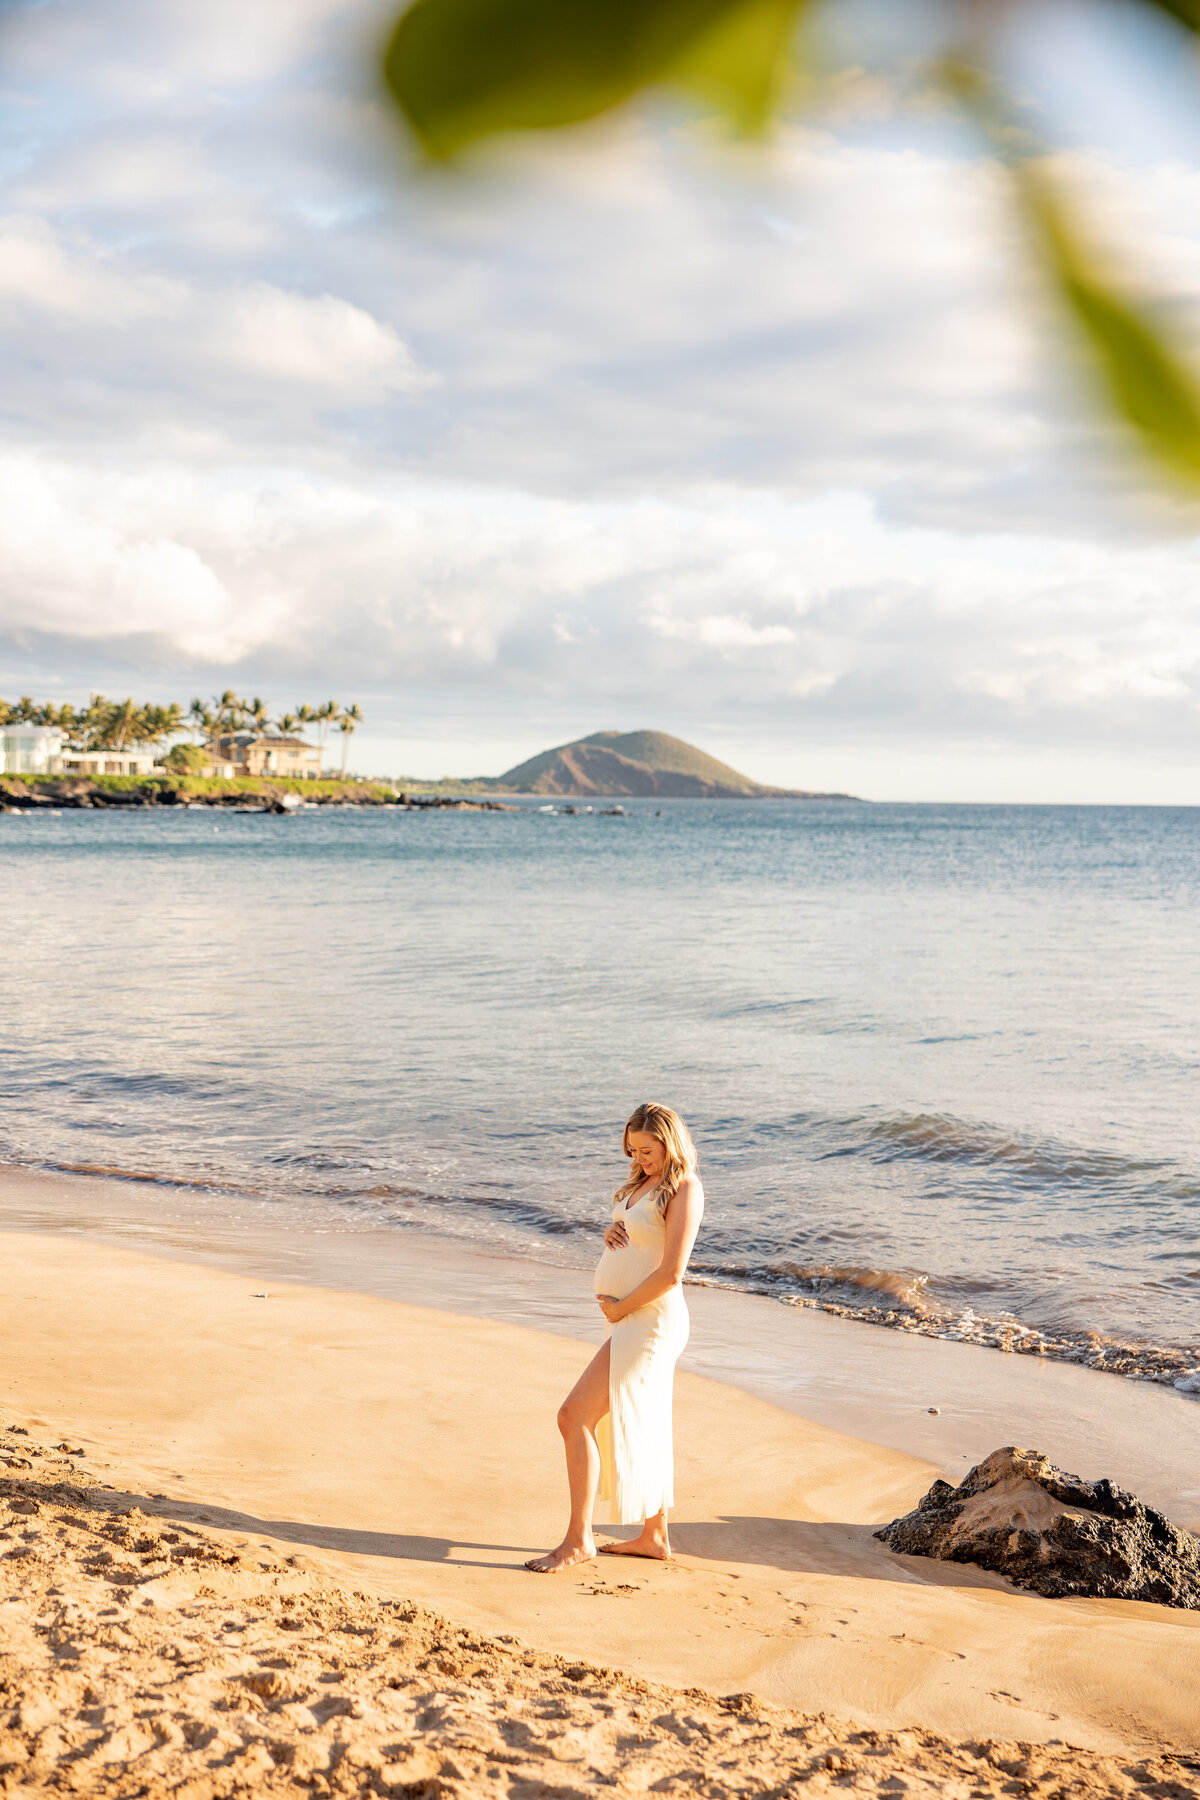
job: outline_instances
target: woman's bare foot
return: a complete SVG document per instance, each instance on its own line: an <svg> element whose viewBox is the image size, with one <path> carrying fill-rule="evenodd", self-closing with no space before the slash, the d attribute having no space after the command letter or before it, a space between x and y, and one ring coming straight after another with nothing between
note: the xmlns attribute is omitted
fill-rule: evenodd
<svg viewBox="0 0 1200 1800"><path fill-rule="evenodd" d="M645 1529L637 1538L627 1541L606 1542L599 1545L599 1552L603 1554L636 1556L658 1560L668 1560L672 1557L669 1542L664 1533Z"/></svg>
<svg viewBox="0 0 1200 1800"><path fill-rule="evenodd" d="M528 1560L524 1566L532 1572L545 1573L556 1573L581 1563L593 1560L596 1553L595 1543L589 1539L578 1545L565 1540L554 1550L541 1557Z"/></svg>

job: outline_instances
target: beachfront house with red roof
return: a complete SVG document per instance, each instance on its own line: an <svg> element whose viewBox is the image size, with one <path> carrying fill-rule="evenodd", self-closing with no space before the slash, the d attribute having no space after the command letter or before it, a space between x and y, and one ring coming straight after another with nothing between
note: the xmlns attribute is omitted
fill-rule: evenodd
<svg viewBox="0 0 1200 1800"><path fill-rule="evenodd" d="M211 761L211 773L229 778L249 776L256 777L318 778L320 774L320 750L294 736L237 731L215 734L203 748Z"/></svg>

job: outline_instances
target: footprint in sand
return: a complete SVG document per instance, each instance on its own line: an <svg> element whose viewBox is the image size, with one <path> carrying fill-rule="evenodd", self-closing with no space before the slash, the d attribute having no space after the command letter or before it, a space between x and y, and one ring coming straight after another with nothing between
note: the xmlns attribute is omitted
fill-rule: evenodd
<svg viewBox="0 0 1200 1800"><path fill-rule="evenodd" d="M966 1653L953 1651L939 1645L932 1645L923 1640L910 1637L905 1633L891 1634L891 1641L908 1643L911 1647L930 1649L953 1660L966 1660ZM1021 1704L1014 1700L1013 1704Z"/></svg>
<svg viewBox="0 0 1200 1800"><path fill-rule="evenodd" d="M1022 1709L1052 1721L1056 1721L1061 1717L1057 1713L1048 1712L1029 1703L1024 1702L1022 1698L1003 1690L991 1690L988 1696L998 1703Z"/></svg>

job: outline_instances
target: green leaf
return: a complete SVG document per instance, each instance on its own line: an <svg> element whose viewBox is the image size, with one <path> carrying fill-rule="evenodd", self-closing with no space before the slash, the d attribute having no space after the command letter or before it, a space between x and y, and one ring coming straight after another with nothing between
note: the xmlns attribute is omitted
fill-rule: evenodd
<svg viewBox="0 0 1200 1800"><path fill-rule="evenodd" d="M1200 485L1200 389L1186 359L1150 317L1131 300L1116 293L1096 267L1060 193L1056 191L1043 166L1027 162L1013 169L1018 189L1046 265L1071 313L1080 326L1112 405L1137 434L1146 449L1193 485Z"/></svg>
<svg viewBox="0 0 1200 1800"><path fill-rule="evenodd" d="M1194 32L1200 31L1200 0L1149 0L1149 3L1166 12Z"/></svg>
<svg viewBox="0 0 1200 1800"><path fill-rule="evenodd" d="M724 9L718 19L677 58L671 72L671 79L716 104L738 132L750 134L762 131L770 121L787 68L788 56L803 0L748 0Z"/></svg>
<svg viewBox="0 0 1200 1800"><path fill-rule="evenodd" d="M503 132L549 129L594 118L654 83L673 82L716 102L737 129L755 129L765 121L781 75L796 19L807 0L417 0L397 23L384 59L385 80L428 154L448 159L472 142Z"/></svg>

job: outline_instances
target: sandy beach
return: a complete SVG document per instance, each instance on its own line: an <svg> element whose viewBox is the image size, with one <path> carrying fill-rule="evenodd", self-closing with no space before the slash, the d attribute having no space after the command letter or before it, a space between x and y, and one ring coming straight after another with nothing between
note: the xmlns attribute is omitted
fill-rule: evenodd
<svg viewBox="0 0 1200 1800"><path fill-rule="evenodd" d="M980 1570L892 1556L871 1529L914 1504L938 1470L933 1461L835 1431L744 1391L687 1372L678 1381L676 1560L668 1567L605 1561L553 1581L528 1576L523 1558L556 1540L563 1511L555 1407L591 1345L524 1326L292 1283L261 1286L246 1275L57 1234L7 1232L0 1274L5 1350L0 1420L37 1449L68 1448L56 1471L6 1436L6 1495L35 1478L68 1482L93 1507L136 1506L164 1529L179 1527L254 1563L238 1575L241 1611L270 1582L255 1630L283 1632L275 1613L288 1592L325 1596L322 1606L368 1607L377 1634L383 1607L425 1607L492 1648L512 1637L543 1656L546 1680L562 1661L605 1670L601 1699L575 1681L569 1691L597 1729L637 1681L714 1696L748 1693L792 1720L827 1715L828 1744L875 1732L931 1791L991 1792L990 1775L934 1768L918 1742L896 1749L894 1734L926 1734L960 1747L985 1741L1044 1746L1062 1789L1064 1744L1101 1759L1199 1755L1200 1615L1131 1603L1042 1601ZM86 1573L64 1538L94 1532L75 1503L56 1554L63 1565L41 1594L25 1592L24 1515L8 1516L2 1639L7 1680L53 1589L57 1607L92 1604L103 1573ZM119 1593L156 1622L167 1655L175 1609L220 1608L226 1590L157 1566ZM672 1771L625 1749L605 1724L596 1754L619 1785L642 1786ZM48 1785L91 1730L65 1698L54 1719L65 1747L31 1783ZM724 1788L713 1764L694 1792L767 1792L785 1764L751 1785L739 1738ZM200 1753L176 1751L169 1784L215 1777ZM838 1784L875 1792L883 1773L860 1748L861 1774L833 1769ZM1161 1792L1200 1792L1197 1768L1171 1763ZM578 1761L574 1711L565 1746L542 1745L546 1756ZM1156 1791L1099 1784L1078 1765L1079 1791ZM213 1615L212 1669L230 1650ZM14 1764L4 1778L15 1793L31 1785ZM712 1719L736 1719L706 1698Z"/></svg>

